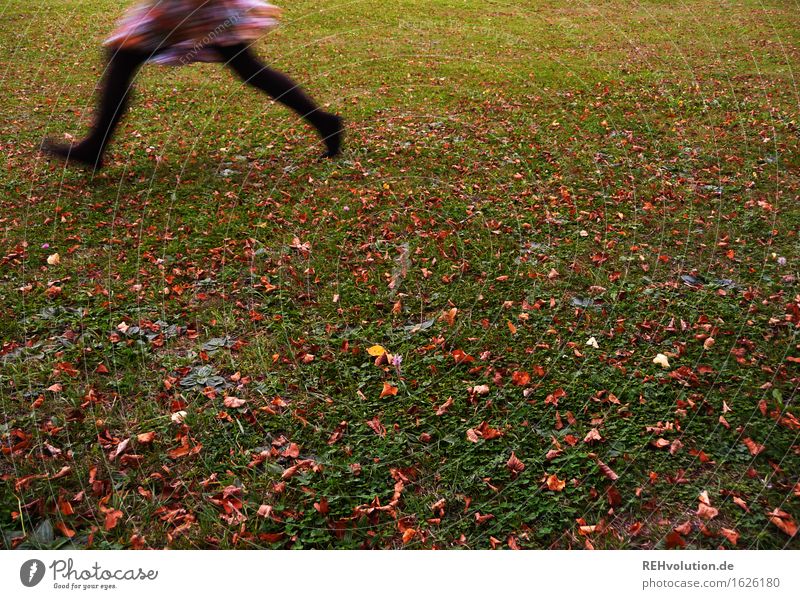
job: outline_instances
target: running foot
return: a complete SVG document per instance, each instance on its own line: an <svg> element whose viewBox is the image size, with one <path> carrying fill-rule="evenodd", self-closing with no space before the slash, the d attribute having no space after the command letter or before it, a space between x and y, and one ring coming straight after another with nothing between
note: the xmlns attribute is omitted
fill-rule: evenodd
<svg viewBox="0 0 800 599"><path fill-rule="evenodd" d="M322 158L332 158L338 156L341 152L341 148L344 135L344 130L343 119L337 115L330 113L323 113L320 116L316 126L326 146L326 150Z"/></svg>
<svg viewBox="0 0 800 599"><path fill-rule="evenodd" d="M48 156L59 158L67 162L72 161L77 163L81 166L98 171L103 168L103 156L95 150L84 143L74 144L66 144L47 139L42 143L41 150Z"/></svg>

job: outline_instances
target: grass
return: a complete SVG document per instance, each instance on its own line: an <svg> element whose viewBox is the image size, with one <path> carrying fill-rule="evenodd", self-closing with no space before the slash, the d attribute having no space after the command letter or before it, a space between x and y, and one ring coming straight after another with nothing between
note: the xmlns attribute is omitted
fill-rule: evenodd
<svg viewBox="0 0 800 599"><path fill-rule="evenodd" d="M32 3L8 0L3 8L0 140L5 158L0 195L0 400L1 404L0 529L6 547L183 548L580 548L796 548L800 466L797 409L800 303L798 284L800 147L796 6L783 1L485 2L458 0L335 3L300 0L286 4L284 25L257 45L260 54L348 119L347 151L339 162L320 162L313 135L295 116L239 83L220 65L144 69L133 108L112 147L107 169L95 177L39 158L35 150L44 135L82 134L91 119L94 87L102 71L100 46L124 4L107 0ZM366 351L378 345L403 361L395 365ZM659 352L669 357L669 370L652 363Z"/></svg>

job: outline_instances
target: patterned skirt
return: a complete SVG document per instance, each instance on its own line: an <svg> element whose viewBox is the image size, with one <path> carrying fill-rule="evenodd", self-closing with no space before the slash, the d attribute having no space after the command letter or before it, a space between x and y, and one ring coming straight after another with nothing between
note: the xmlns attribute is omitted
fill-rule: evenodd
<svg viewBox="0 0 800 599"><path fill-rule="evenodd" d="M264 32L277 26L280 9L262 0L143 0L127 12L105 44L112 49L135 49L152 54L149 61L161 64L182 65L194 62L214 62L222 60L220 55L213 49L214 45L232 45L252 42L261 36Z"/></svg>

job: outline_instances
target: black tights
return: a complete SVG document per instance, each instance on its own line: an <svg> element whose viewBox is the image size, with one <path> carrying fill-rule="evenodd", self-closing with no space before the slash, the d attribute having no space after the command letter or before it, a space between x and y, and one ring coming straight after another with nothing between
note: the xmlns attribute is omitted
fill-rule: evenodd
<svg viewBox="0 0 800 599"><path fill-rule="evenodd" d="M293 110L312 124L320 133L330 147L332 137L337 135L340 122L337 117L318 109L317 105L298 85L285 75L264 65L244 43L236 45L215 47L226 63L243 81L265 92L277 101ZM103 83L99 107L91 133L71 151L79 158L92 159L99 165L104 148L111 138L118 123L126 111L135 75L151 54L131 50L112 50Z"/></svg>

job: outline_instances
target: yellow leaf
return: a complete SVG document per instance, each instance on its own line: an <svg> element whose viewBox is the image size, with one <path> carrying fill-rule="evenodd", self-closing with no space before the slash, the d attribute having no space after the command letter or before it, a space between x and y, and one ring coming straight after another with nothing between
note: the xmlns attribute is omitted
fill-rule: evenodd
<svg viewBox="0 0 800 599"><path fill-rule="evenodd" d="M367 349L368 354L374 357L377 357L388 353L386 349L379 345L375 345Z"/></svg>

